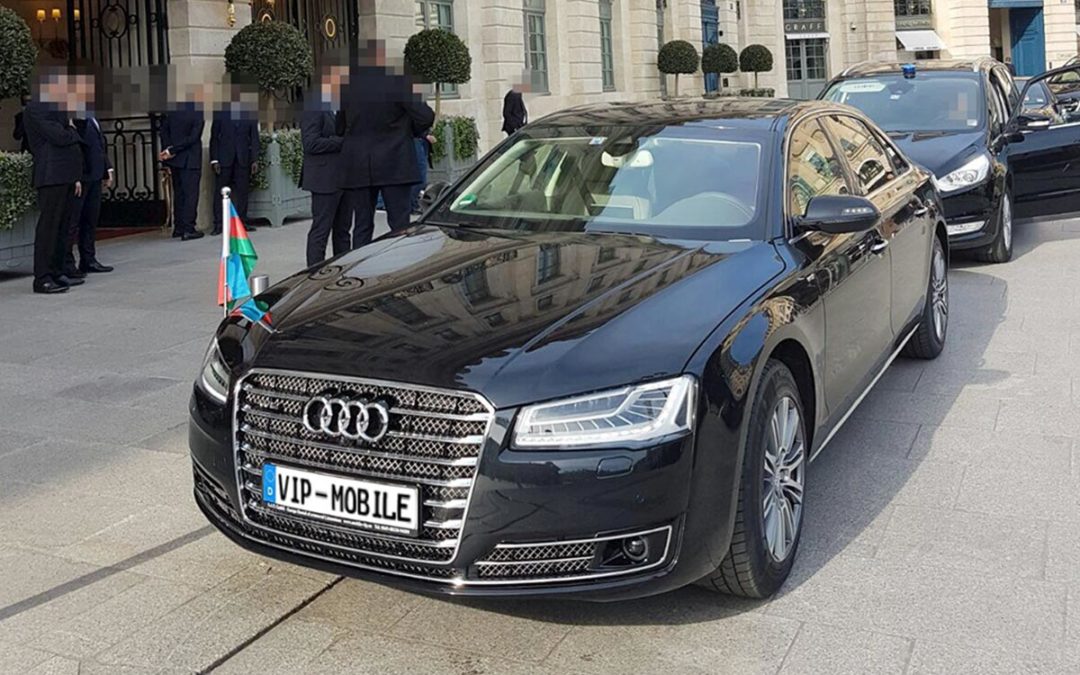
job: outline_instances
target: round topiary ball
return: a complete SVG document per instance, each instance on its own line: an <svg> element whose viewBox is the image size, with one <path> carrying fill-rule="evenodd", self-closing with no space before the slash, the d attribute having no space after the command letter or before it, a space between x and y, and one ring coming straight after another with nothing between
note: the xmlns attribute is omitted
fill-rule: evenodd
<svg viewBox="0 0 1080 675"><path fill-rule="evenodd" d="M701 58L701 68L704 73L727 74L737 72L739 65L738 56L733 48L725 44L710 44L704 48Z"/></svg>
<svg viewBox="0 0 1080 675"><path fill-rule="evenodd" d="M657 61L659 70L666 74L692 74L697 71L700 61L697 49L690 42L683 40L674 40L664 44L660 49Z"/></svg>
<svg viewBox="0 0 1080 675"><path fill-rule="evenodd" d="M29 27L16 12L6 7L0 6L0 99L22 96L30 92L30 79L36 62L37 50Z"/></svg>
<svg viewBox="0 0 1080 675"><path fill-rule="evenodd" d="M751 44L744 48L740 54L739 59L739 68L744 72L750 72L754 73L771 71L773 67L773 58L772 54L768 48L759 44Z"/></svg>
<svg viewBox="0 0 1080 675"><path fill-rule="evenodd" d="M427 29L415 34L409 38L404 50L405 63L411 74L424 82L444 84L462 84L468 82L471 76L471 56L467 47L457 35L442 29Z"/></svg>
<svg viewBox="0 0 1080 675"><path fill-rule="evenodd" d="M278 91L306 85L312 74L314 65L311 49L302 33L292 25L281 21L259 21L246 26L234 36L225 50L225 68L231 74L254 80L262 90L269 92Z"/></svg>

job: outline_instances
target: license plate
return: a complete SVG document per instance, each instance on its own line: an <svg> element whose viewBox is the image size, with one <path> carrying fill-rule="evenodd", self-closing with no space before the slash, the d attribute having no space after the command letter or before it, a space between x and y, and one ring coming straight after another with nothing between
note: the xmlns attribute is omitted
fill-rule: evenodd
<svg viewBox="0 0 1080 675"><path fill-rule="evenodd" d="M418 536L419 528L420 498L418 486L396 485L349 478L266 463L263 467L263 501L269 505L295 512L313 514L349 522L364 529L392 534Z"/></svg>

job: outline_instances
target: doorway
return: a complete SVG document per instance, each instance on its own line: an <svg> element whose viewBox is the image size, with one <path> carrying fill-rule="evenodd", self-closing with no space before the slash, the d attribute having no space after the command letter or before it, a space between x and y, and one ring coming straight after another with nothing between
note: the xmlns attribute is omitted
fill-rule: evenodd
<svg viewBox="0 0 1080 675"><path fill-rule="evenodd" d="M786 43L786 65L789 97L795 99L815 99L824 87L828 78L827 65L827 38L809 38L807 39L789 39Z"/></svg>
<svg viewBox="0 0 1080 675"><path fill-rule="evenodd" d="M1009 9L1009 23L1011 42L1011 56L1016 75L1023 77L1035 76L1045 71L1045 33L1043 11L1041 7L1014 7Z"/></svg>

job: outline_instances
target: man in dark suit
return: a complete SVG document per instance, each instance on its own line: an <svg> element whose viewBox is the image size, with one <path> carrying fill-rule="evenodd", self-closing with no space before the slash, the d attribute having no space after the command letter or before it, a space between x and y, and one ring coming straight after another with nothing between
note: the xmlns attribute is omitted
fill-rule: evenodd
<svg viewBox="0 0 1080 675"><path fill-rule="evenodd" d="M25 133L24 116L23 110L20 110L14 117L14 127L12 133L13 140L20 142L20 152L30 152L30 147ZM21 104L24 110L30 99L28 96L23 96L21 100Z"/></svg>
<svg viewBox="0 0 1080 675"><path fill-rule="evenodd" d="M504 98L503 109L503 123L502 130L509 136L525 125L528 119L527 110L524 103L522 91L520 91L521 85L519 85L507 92Z"/></svg>
<svg viewBox="0 0 1080 675"><path fill-rule="evenodd" d="M163 116L160 129L161 152L159 158L170 170L174 199L174 236L186 241L202 238L205 234L196 229L202 162L202 136L205 124L204 115L198 94L189 96L189 100L176 103L173 108Z"/></svg>
<svg viewBox="0 0 1080 675"><path fill-rule="evenodd" d="M344 138L336 133L335 115L331 110L340 100L341 81L346 70L338 65L325 70L320 79L320 92L310 94L307 100L318 100L319 104L309 105L301 117L301 137L304 153L300 187L312 193L312 224L307 237L306 262L309 267L325 260L327 240L331 239L334 256L351 250L351 213L342 200L340 154Z"/></svg>
<svg viewBox="0 0 1080 675"><path fill-rule="evenodd" d="M242 104L239 97L239 90L234 88L232 99L225 109L214 112L211 130L209 151L211 168L215 171L215 195L220 195L223 187L231 187L230 196L238 214L249 232L257 229L246 221L251 178L257 171L260 146L258 126L255 111ZM218 204L213 210L214 235L221 234L223 213Z"/></svg>
<svg viewBox="0 0 1080 675"><path fill-rule="evenodd" d="M384 48L379 44L365 64L351 68L348 83L342 94L342 122L344 126L344 139L342 149L342 185L350 212L355 214L353 245L357 248L370 242L373 234L376 199L381 191L389 225L392 230L406 228L410 222L410 200L411 186L419 181L419 171L413 139L431 127L434 121L434 111L415 94L408 78L392 74L384 67Z"/></svg>
<svg viewBox="0 0 1080 675"><path fill-rule="evenodd" d="M114 170L108 155L105 139L98 121L94 115L88 112L84 119L75 119L75 125L83 142L83 156L82 193L73 204L67 241L64 274L71 278L83 278L89 273L105 273L113 271L113 267L101 264L96 257L96 232L101 208L102 190L111 188L114 178ZM72 250L75 246L79 250L79 261L77 266Z"/></svg>
<svg viewBox="0 0 1080 675"><path fill-rule="evenodd" d="M71 76L54 72L43 73L38 84L36 94L26 107L23 120L27 139L34 158L33 183L38 193L39 216L35 234L34 271L33 289L35 293L51 294L67 291L70 286L81 284L83 280L67 279L62 273L66 242L65 236L75 198L81 194L82 186L80 182L83 170L82 140L71 117L81 104L81 91Z"/></svg>

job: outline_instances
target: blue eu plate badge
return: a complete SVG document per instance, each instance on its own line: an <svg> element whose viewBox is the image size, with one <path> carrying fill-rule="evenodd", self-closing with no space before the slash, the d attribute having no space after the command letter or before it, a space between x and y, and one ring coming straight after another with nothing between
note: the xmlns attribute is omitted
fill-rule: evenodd
<svg viewBox="0 0 1080 675"><path fill-rule="evenodd" d="M264 463L263 467L262 480L263 500L268 503L275 503L276 466L269 463Z"/></svg>

